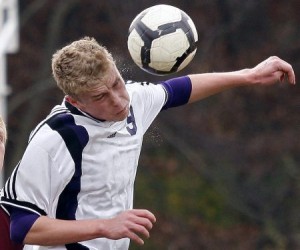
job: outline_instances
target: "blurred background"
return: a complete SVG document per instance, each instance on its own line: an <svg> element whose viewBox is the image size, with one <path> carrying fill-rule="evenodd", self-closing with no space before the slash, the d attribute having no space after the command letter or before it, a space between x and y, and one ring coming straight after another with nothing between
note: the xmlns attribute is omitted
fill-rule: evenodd
<svg viewBox="0 0 300 250"><path fill-rule="evenodd" d="M300 249L300 145L299 141L300 129L299 109L300 105L300 85L292 86L283 83L270 87L247 87L231 90L204 100L198 103L161 113L145 136L144 144L137 175L135 195L135 207L148 209L157 215L157 222L150 237L142 248L133 244L130 249L166 249L170 250L189 249L227 250L238 249L276 249ZM4 178L6 179L20 159L25 148L30 131L48 114L53 105L61 103L63 96L52 79L50 60L55 51L68 43L84 36L93 36L111 51L125 79L159 81L184 74L220 71L230 71L252 66L272 55L276 55L293 64L297 79L300 69L300 28L299 1L253 0L249 1L235 0L173 0L167 1L145 0L111 1L91 0L20 0L19 5L19 28L20 44L18 52L7 56L7 80L10 92L7 98L7 110L8 138ZM196 56L187 68L179 73L170 76L158 77L146 73L133 64L127 49L127 34L130 23L139 12L146 8L159 3L169 4L181 8L192 18L197 28L200 41Z"/></svg>

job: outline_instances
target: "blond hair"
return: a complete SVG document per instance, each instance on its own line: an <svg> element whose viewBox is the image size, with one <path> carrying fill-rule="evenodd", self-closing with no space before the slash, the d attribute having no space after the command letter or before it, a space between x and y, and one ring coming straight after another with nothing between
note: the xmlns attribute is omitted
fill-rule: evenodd
<svg viewBox="0 0 300 250"><path fill-rule="evenodd" d="M85 37L77 41L75 41L59 50L52 56L52 72L58 86L65 94L77 98L79 94L88 91L91 87L103 83L101 82L108 72L109 68L115 63L112 56L105 47L99 44L94 38Z"/></svg>
<svg viewBox="0 0 300 250"><path fill-rule="evenodd" d="M7 136L7 132L5 123L2 117L0 115L0 141L4 143L5 144L6 144Z"/></svg>

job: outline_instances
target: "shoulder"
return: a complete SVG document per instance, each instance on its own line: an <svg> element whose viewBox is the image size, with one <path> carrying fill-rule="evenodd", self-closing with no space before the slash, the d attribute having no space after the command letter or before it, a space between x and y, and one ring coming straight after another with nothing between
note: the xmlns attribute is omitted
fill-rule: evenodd
<svg viewBox="0 0 300 250"><path fill-rule="evenodd" d="M72 141L74 144L74 141L78 141L78 145L79 144L87 145L86 144L89 138L87 130L83 125L79 125L76 123L74 115L70 113L63 112L52 116L50 116L37 126L35 130L31 133L30 137L29 142L34 141L38 144L44 147L57 143L65 142L67 145L67 142Z"/></svg>
<svg viewBox="0 0 300 250"><path fill-rule="evenodd" d="M158 90L156 91L161 91L162 88L163 90L163 84L162 86L161 82L157 82L141 81L137 81L129 80L125 82L126 89L130 92L133 91L131 92L139 91L144 92L153 91Z"/></svg>
<svg viewBox="0 0 300 250"><path fill-rule="evenodd" d="M156 84L148 81L138 81L128 80L126 81L125 82L126 87L135 87L148 86L152 84Z"/></svg>

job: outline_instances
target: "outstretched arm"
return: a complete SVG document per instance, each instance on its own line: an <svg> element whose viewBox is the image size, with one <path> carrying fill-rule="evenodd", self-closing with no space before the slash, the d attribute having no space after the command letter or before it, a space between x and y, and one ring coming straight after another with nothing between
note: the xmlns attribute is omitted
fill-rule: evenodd
<svg viewBox="0 0 300 250"><path fill-rule="evenodd" d="M197 74L189 75L192 85L192 90L190 98L189 103L197 101L207 97L221 92L225 90L240 86L259 85L266 85L264 86L275 84L275 83L284 81L286 77L290 84L296 84L295 75L292 67L290 64L275 56L270 57L253 68L249 69L244 69L239 71L219 73L211 73Z"/></svg>
<svg viewBox="0 0 300 250"><path fill-rule="evenodd" d="M121 213L115 217L110 219L73 220L69 221L65 220L52 219L46 216L40 216L35 222L27 234L24 240L24 244L45 245L55 246L56 245L62 245L104 237L115 240L123 238L128 238L140 245L144 244L143 238L149 238L149 232L156 220L154 215L147 210L139 209L133 209Z"/></svg>

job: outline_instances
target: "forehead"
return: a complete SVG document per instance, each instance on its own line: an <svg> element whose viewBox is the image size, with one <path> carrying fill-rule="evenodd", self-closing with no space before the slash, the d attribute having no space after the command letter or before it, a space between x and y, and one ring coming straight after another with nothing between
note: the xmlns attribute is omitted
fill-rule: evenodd
<svg viewBox="0 0 300 250"><path fill-rule="evenodd" d="M91 96L98 95L103 92L105 92L112 87L117 80L121 77L119 72L115 66L109 69L104 77L100 80L99 79L99 84L97 84L93 86L87 91L85 93Z"/></svg>
<svg viewBox="0 0 300 250"><path fill-rule="evenodd" d="M120 76L120 74L115 65L112 65L108 70L106 76L103 77L102 82L101 80L103 86L109 87L114 84L114 83Z"/></svg>

